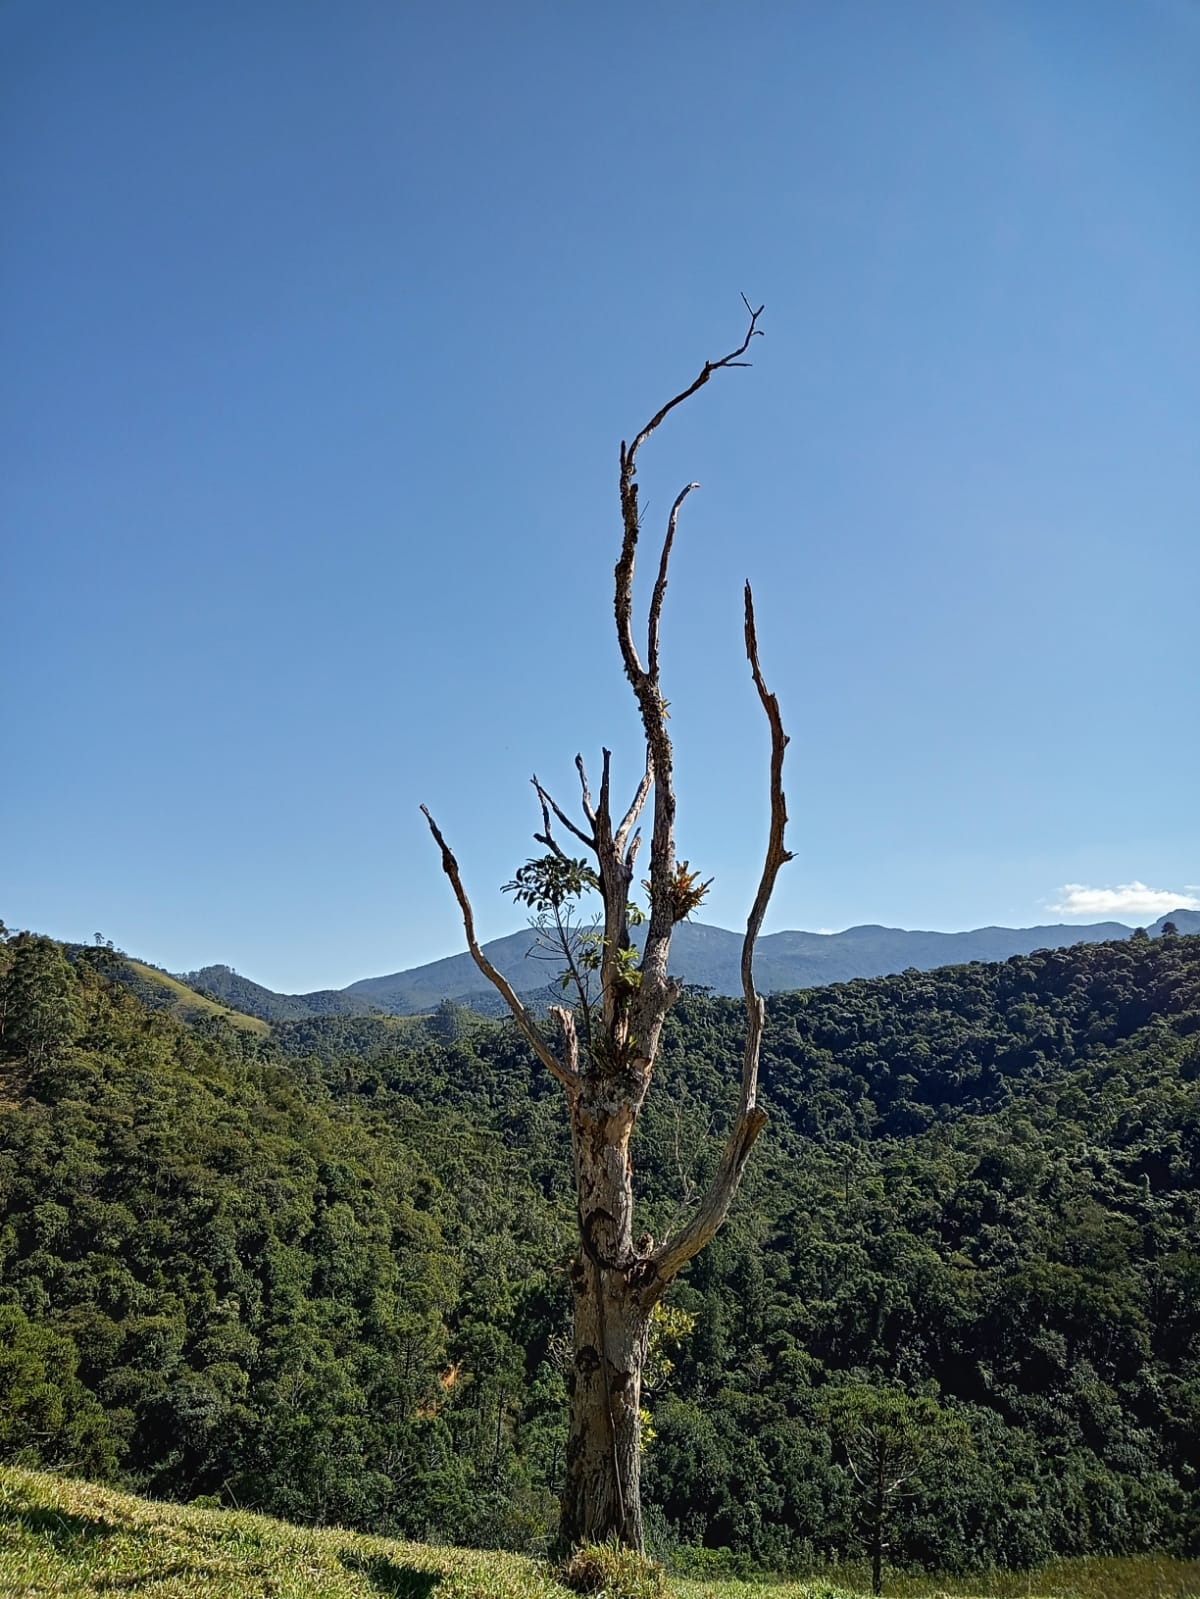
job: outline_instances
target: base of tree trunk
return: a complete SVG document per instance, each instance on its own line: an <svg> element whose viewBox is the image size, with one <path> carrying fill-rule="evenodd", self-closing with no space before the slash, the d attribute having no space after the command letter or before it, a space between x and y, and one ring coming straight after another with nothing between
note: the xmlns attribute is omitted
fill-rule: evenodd
<svg viewBox="0 0 1200 1599"><path fill-rule="evenodd" d="M558 1540L565 1551L583 1542L613 1540L640 1552L644 1546L640 1496L641 1381L648 1340L649 1311L622 1272L602 1270L581 1253L571 1271L574 1294L574 1359L568 1379L570 1394L570 1426Z"/></svg>

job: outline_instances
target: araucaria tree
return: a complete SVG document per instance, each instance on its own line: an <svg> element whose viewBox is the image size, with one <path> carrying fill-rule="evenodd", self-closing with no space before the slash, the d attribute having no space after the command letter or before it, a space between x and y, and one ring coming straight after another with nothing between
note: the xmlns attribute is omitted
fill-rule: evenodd
<svg viewBox="0 0 1200 1599"><path fill-rule="evenodd" d="M660 409L620 453L619 489L623 536L615 573L615 621L623 662L642 719L645 766L627 809L614 811L609 751L604 749L598 791L593 794L580 756L581 820L572 820L534 777L544 827L534 838L548 853L524 867L510 887L563 933L562 950L576 1004L551 1007L557 1036L553 1040L482 951L457 861L429 811L422 806L462 913L468 945L478 967L504 998L522 1035L564 1092L572 1134L580 1245L570 1271L574 1310L569 1437L560 1527L563 1545L610 1538L641 1549L640 1398L651 1311L677 1274L708 1242L725 1220L749 1155L767 1119L756 1098L764 1008L753 979L754 946L780 867L787 861L782 766L786 740L777 703L760 671L751 589L745 588L745 641L750 670L770 730L770 819L763 871L747 924L741 963L747 1022L738 1107L711 1184L682 1227L658 1243L635 1227L630 1140L651 1082L664 1021L683 985L668 972L673 929L701 902L706 885L676 855L673 755L660 679L660 623L679 514L695 483L680 491L670 511L648 610L643 658L634 631L633 580L641 523L636 475L640 450L669 415L724 369L744 365L761 313L747 304L749 326L740 347L718 360L706 362L697 378ZM642 915L631 902L643 809L652 803L644 945L640 960L630 935L631 921ZM563 922L563 906L585 887L598 891L604 910L594 937L580 944Z"/></svg>

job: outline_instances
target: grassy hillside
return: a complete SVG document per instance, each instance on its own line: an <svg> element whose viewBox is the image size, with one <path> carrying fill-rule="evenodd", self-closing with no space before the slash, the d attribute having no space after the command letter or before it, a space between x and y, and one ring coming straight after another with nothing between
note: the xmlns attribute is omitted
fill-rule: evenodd
<svg viewBox="0 0 1200 1599"><path fill-rule="evenodd" d="M175 977L139 961L125 957L123 962L131 971L136 979L135 990L144 1003L149 1003L151 1008L168 1010L182 1021L194 1020L199 1016L219 1017L238 1029L263 1037L269 1036L270 1027L267 1021L232 1009L194 990ZM156 991L161 1003L153 1003Z"/></svg>
<svg viewBox="0 0 1200 1599"><path fill-rule="evenodd" d="M368 1599L379 1594L424 1599L436 1588L439 1599L571 1599L545 1566L516 1555L397 1542L331 1528L302 1528L251 1514L173 1506L140 1499L88 1484L21 1470L0 1468L0 1595L38 1599L91 1599L116 1592L135 1592L143 1599L194 1599ZM836 1599L839 1591L823 1583L787 1585L788 1599ZM714 1590L707 1584L681 1584L696 1599ZM745 1585L719 1584L720 1593L733 1597Z"/></svg>
<svg viewBox="0 0 1200 1599"><path fill-rule="evenodd" d="M387 1540L334 1528L302 1528L256 1515L155 1503L89 1484L12 1468L0 1468L0 1594L11 1599L97 1599L115 1592L135 1592L143 1599L367 1599L381 1595L425 1599L437 1588L439 1599L570 1599L545 1565L519 1556ZM898 1599L933 1599L937 1595L1003 1599L1034 1595L1052 1599L1194 1599L1200 1592L1200 1565L1149 1556L1141 1559L1064 1562L1035 1575L1013 1574L945 1586L940 1579L898 1579L885 1590ZM766 1583L667 1581L662 1599L852 1599L851 1592L819 1578L808 1582Z"/></svg>

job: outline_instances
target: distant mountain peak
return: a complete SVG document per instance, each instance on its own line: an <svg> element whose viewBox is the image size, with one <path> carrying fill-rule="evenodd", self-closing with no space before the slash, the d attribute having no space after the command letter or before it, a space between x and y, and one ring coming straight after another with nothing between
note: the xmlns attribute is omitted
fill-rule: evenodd
<svg viewBox="0 0 1200 1599"><path fill-rule="evenodd" d="M756 981L763 993L787 991L916 969L1001 960L1035 950L1127 938L1132 930L1123 923L1109 921L1087 925L1055 924L1018 929L994 926L952 933L861 924L833 934L788 929L760 937L755 958ZM360 980L343 989L296 995L277 994L217 963L182 976L190 985L243 1012L272 1022L321 1014L361 1015L376 1010L402 1015L425 1012L448 1000L492 1014L503 1006L466 951L407 970ZM675 929L670 970L686 982L708 987L720 995L741 993L740 963L743 934L705 923L684 921ZM485 944L486 954L522 996L540 996L552 978L552 965L533 954L535 936L527 927ZM1173 923L1180 934L1200 933L1200 912L1179 908L1146 928L1152 936L1160 936L1164 923Z"/></svg>

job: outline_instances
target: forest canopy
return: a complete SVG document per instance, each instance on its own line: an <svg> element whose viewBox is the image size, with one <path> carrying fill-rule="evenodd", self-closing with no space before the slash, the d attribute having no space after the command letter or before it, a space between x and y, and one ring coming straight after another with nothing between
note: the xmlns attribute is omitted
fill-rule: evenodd
<svg viewBox="0 0 1200 1599"><path fill-rule="evenodd" d="M1200 938L1167 935L779 995L768 1002L762 1094L773 1116L727 1227L672 1290L651 1351L644 1472L649 1542L680 1560L722 1557L788 1570L861 1550L864 1518L844 1418L855 1407L942 1417L951 1447L929 1449L895 1508L891 1558L912 1564L1029 1566L1050 1555L1200 1546ZM0 1458L55 1467L186 1501L198 1498L387 1532L537 1549L551 1534L565 1435L566 1266L575 1244L566 1126L557 1097L512 1028L449 1006L402 1030L377 1017L325 1016L276 1025L270 1038L148 1011L121 982L119 957L19 933L0 946ZM642 1201L659 1236L705 1185L735 1104L742 1015L736 1002L688 995L669 1018L657 1080L636 1136Z"/></svg>

